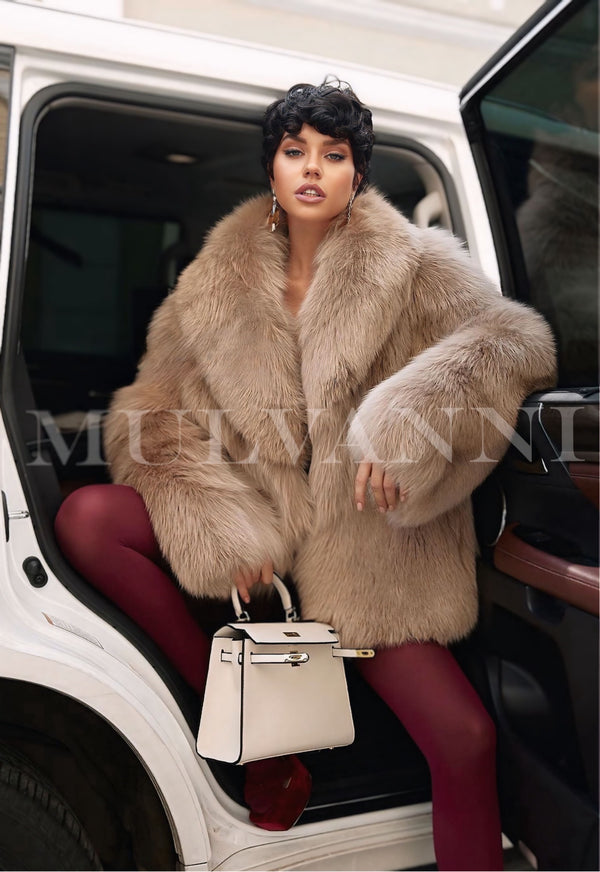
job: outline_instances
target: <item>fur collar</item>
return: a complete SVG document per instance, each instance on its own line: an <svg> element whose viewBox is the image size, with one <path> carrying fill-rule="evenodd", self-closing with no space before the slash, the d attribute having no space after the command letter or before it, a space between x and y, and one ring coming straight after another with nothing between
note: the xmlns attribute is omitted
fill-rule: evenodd
<svg viewBox="0 0 600 872"><path fill-rule="evenodd" d="M216 401L228 412L235 426L252 442L264 442L267 417L256 410L274 408L291 410L287 417L291 437L301 444L306 432L306 408L326 408L343 400L364 383L366 376L409 300L412 275L419 265L419 241L416 229L373 188L356 197L350 225L343 214L333 223L318 250L314 278L296 319L284 305L288 243L285 225L272 234L266 225L271 197L260 196L243 203L214 227L198 257L182 276L175 296L183 338L196 359Z"/></svg>
<svg viewBox="0 0 600 872"><path fill-rule="evenodd" d="M418 260L414 252L416 241L410 223L376 191L370 189L356 199L350 224L346 225L344 215L332 227L318 250L314 277L298 317L303 383L309 406L324 407L337 402L363 384L371 366L397 323L409 298L410 278Z"/></svg>

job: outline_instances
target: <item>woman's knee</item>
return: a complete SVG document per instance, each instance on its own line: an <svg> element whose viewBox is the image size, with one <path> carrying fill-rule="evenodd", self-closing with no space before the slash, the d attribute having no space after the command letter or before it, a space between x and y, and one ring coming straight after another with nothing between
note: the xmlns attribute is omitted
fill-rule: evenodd
<svg viewBox="0 0 600 872"><path fill-rule="evenodd" d="M459 719L450 729L451 734L449 742L444 743L448 750L450 759L445 762L447 767L461 769L469 765L476 767L483 765L488 761L495 759L496 747L496 730L494 722L482 704L479 708L471 711Z"/></svg>
<svg viewBox="0 0 600 872"><path fill-rule="evenodd" d="M496 727L491 717L482 705L480 710L477 716L469 718L467 728L467 741L478 755L485 755L496 752Z"/></svg>
<svg viewBox="0 0 600 872"><path fill-rule="evenodd" d="M85 542L88 549L94 541L106 543L112 538L122 536L124 528L133 523L137 527L150 524L141 496L132 488L126 485L100 484L86 486L73 491L61 504L55 520L55 531L60 547L68 551L80 542Z"/></svg>

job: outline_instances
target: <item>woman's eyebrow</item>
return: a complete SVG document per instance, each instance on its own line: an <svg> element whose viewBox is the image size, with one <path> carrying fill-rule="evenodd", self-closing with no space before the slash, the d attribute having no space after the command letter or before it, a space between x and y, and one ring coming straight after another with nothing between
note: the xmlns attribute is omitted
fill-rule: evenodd
<svg viewBox="0 0 600 872"><path fill-rule="evenodd" d="M345 145L349 147L347 140L343 138L339 138L335 139L329 139L324 141L323 144L325 146L340 145ZM283 137L283 141L290 139L301 143L306 145L306 139L298 135L286 132Z"/></svg>

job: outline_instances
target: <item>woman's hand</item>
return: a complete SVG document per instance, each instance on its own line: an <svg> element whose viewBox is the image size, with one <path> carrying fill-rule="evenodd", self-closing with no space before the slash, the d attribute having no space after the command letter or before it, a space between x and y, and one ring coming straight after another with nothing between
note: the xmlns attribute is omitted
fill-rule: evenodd
<svg viewBox="0 0 600 872"><path fill-rule="evenodd" d="M246 569L240 570L234 575L234 584L238 591L242 600L246 603L250 603L250 590L253 585L259 581L266 585L272 583L274 570L272 561L266 561L261 567L255 570Z"/></svg>
<svg viewBox="0 0 600 872"><path fill-rule="evenodd" d="M393 481L389 473L385 473L381 464L363 460L359 465L355 481L355 501L358 511L362 511L365 505L366 487L370 480L371 489L376 503L381 513L393 510L396 506L398 501L403 502L408 498L408 490L404 490Z"/></svg>

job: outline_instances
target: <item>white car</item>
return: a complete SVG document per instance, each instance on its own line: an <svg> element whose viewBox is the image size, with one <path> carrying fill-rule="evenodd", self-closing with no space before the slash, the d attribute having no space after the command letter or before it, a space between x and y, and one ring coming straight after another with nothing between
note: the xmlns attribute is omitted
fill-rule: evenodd
<svg viewBox="0 0 600 872"><path fill-rule="evenodd" d="M0 575L0 869L433 869L430 786L425 759L384 705L349 667L347 671L357 735L353 746L305 755L315 786L309 806L292 830L274 834L252 826L242 799L242 768L203 759L194 751L201 701L138 626L72 570L55 543L53 521L59 502L75 487L108 480L101 449L101 423L111 393L133 378L150 316L200 246L206 230L241 199L266 188L260 169L260 119L265 106L296 81L320 82L330 72L349 81L373 113L377 136L371 180L418 225L441 224L465 239L472 255L507 294L529 301L546 315L556 334L561 374L556 390L526 399L507 457L473 497L479 540L480 619L477 630L454 651L497 723L499 788L506 838L540 869L598 869L598 386L597 359L598 127L598 0L564 0L544 5L459 95L450 88L315 57L123 21L109 21L0 0L0 182L1 186L0 315L4 324L0 362L0 480L4 519ZM201 616L208 633L232 618L225 607L204 603Z"/></svg>

